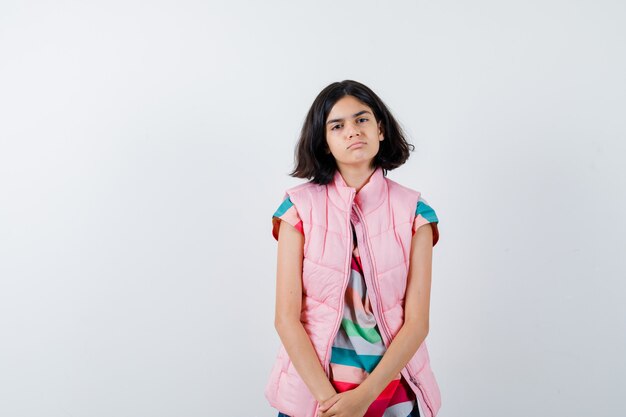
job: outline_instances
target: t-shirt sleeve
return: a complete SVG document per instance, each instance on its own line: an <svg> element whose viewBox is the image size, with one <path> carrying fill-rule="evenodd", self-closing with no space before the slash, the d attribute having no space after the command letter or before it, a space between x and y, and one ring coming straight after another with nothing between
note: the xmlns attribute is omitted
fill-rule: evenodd
<svg viewBox="0 0 626 417"><path fill-rule="evenodd" d="M302 222L295 206L292 202L288 194L285 194L284 198L281 204L272 216L272 236L278 241L280 222L282 219L293 226L304 235Z"/></svg>
<svg viewBox="0 0 626 417"><path fill-rule="evenodd" d="M429 205L427 201L420 196L418 199L412 231L413 236L418 228L426 224L431 223L433 234L433 247L437 243L439 239L438 222L438 218L433 208Z"/></svg>

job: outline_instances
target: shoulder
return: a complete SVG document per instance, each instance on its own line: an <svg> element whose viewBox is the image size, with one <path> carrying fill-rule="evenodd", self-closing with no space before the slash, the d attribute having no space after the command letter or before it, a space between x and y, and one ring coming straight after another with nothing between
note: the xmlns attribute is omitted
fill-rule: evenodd
<svg viewBox="0 0 626 417"><path fill-rule="evenodd" d="M390 191L392 191L392 190L397 193L409 195L414 196L417 198L420 194L420 192L412 188L408 187L388 178L386 178L387 183Z"/></svg>
<svg viewBox="0 0 626 417"><path fill-rule="evenodd" d="M286 189L286 194L292 196L310 193L322 191L326 186L313 183L311 181L299 184Z"/></svg>
<svg viewBox="0 0 626 417"><path fill-rule="evenodd" d="M389 187L390 193L400 197L395 198L403 198L405 201L410 202L415 211L415 215L425 217L434 222L438 221L434 210L427 200L423 196L422 192L398 183L392 180L387 179Z"/></svg>
<svg viewBox="0 0 626 417"><path fill-rule="evenodd" d="M320 190L320 187L325 187L310 182L306 182L287 188L285 191L280 205L273 215L275 221L277 217L286 220L294 225L300 221L300 217L299 212L304 209L305 211L309 204L309 201L313 200L312 195Z"/></svg>
<svg viewBox="0 0 626 417"><path fill-rule="evenodd" d="M291 204L298 206L307 206L313 202L321 194L326 194L326 185L321 185L310 182L306 182L291 187L285 190L284 198L289 198Z"/></svg>

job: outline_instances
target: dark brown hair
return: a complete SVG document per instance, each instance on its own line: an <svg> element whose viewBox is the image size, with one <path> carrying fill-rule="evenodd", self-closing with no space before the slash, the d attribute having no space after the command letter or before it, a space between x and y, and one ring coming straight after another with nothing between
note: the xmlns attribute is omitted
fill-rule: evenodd
<svg viewBox="0 0 626 417"><path fill-rule="evenodd" d="M289 175L298 178L310 179L314 183L324 185L331 182L337 169L334 157L328 150L326 139L326 128L325 124L329 113L337 101L345 96L349 95L354 97L372 109L376 122L381 121L381 128L384 134L384 140L380 142L380 149L372 162L373 168L382 167L384 174L404 164L414 149L413 145L408 143L402 129L382 100L368 87L356 81L350 80L345 80L340 82L334 82L323 89L315 99L305 119L295 151L295 168Z"/></svg>

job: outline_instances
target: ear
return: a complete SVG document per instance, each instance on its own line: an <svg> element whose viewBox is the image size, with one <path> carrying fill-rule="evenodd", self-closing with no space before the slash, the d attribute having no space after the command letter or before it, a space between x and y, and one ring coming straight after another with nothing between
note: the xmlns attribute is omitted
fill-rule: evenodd
<svg viewBox="0 0 626 417"><path fill-rule="evenodd" d="M382 122L380 121L378 122L379 134L379 141L385 140L384 139L384 132L382 126Z"/></svg>

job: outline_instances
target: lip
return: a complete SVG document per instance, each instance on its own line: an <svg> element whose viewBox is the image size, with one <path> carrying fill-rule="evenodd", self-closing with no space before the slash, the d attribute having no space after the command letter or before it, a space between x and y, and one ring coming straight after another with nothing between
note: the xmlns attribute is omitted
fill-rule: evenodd
<svg viewBox="0 0 626 417"><path fill-rule="evenodd" d="M347 149L358 148L359 148L365 145L366 143L362 141L358 141L350 145Z"/></svg>

